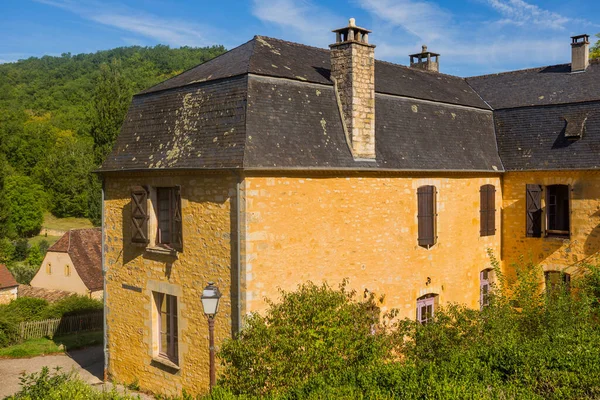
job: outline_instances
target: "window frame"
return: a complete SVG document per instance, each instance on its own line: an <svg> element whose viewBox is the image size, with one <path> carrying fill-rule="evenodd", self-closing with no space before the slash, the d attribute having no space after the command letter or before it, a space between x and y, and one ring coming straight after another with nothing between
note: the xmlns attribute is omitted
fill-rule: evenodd
<svg viewBox="0 0 600 400"><path fill-rule="evenodd" d="M555 295L564 289L568 293L570 293L570 288L571 274L558 270L549 270L544 272L544 278L545 292L547 296L551 296ZM559 276L559 282L549 282L552 276Z"/></svg>
<svg viewBox="0 0 600 400"><path fill-rule="evenodd" d="M545 229L545 233L547 237L555 236L556 237L569 237L571 230L571 187L567 184L554 184L545 186L546 191L545 200ZM553 206L557 208L561 206L557 204L551 204L550 198L554 195L550 191L558 188L559 187L563 187L566 192L565 194L566 198L562 198L563 202L566 200L566 209L565 213L566 219L567 230L555 229L551 229L551 219L550 207ZM555 218L557 215L555 211ZM552 227L556 229L556 226ZM555 220L554 224L556 224Z"/></svg>
<svg viewBox="0 0 600 400"><path fill-rule="evenodd" d="M49 261L46 265L46 271L47 275L52 275L52 266L50 262Z"/></svg>
<svg viewBox="0 0 600 400"><path fill-rule="evenodd" d="M156 329L158 345L158 357L163 358L177 365L179 364L179 319L178 310L179 312L178 296L160 292L154 292L154 297L157 316ZM163 327L163 314L166 314L167 327ZM167 349L163 349L163 335L167 343ZM165 313L161 310L166 301L166 306Z"/></svg>
<svg viewBox="0 0 600 400"><path fill-rule="evenodd" d="M480 271L480 283L479 287L480 293L480 308L481 310L489 305L489 296L491 292L495 279L494 272L494 268L487 268Z"/></svg>
<svg viewBox="0 0 600 400"><path fill-rule="evenodd" d="M439 295L434 293L430 293L417 298L416 304L416 321L422 324L426 324L432 321L435 315L436 307L437 309ZM423 308L425 308L427 315L423 318ZM431 312L429 313L427 309L430 306Z"/></svg>
<svg viewBox="0 0 600 400"><path fill-rule="evenodd" d="M64 275L67 277L71 276L71 268L69 264L65 264L64 271Z"/></svg>

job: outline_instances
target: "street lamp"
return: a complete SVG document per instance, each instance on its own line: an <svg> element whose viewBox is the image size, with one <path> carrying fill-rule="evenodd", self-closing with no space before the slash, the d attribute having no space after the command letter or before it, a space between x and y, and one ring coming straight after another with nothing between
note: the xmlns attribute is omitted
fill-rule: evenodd
<svg viewBox="0 0 600 400"><path fill-rule="evenodd" d="M214 319L218 309L219 301L222 295L219 290L214 284L214 282L208 282L208 286L205 287L202 294L201 299L204 312L208 319L209 333L209 349L210 371L210 389L212 390L216 383L215 366L214 328Z"/></svg>

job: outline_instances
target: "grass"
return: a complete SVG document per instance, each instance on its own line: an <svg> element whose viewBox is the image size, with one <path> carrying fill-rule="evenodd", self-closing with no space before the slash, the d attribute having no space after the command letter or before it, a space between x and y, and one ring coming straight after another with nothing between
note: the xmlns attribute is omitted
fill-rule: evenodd
<svg viewBox="0 0 600 400"><path fill-rule="evenodd" d="M45 213L43 227L48 229L66 231L70 229L91 228L94 226L89 219L85 218L68 217L66 218L58 218L54 216L50 213Z"/></svg>
<svg viewBox="0 0 600 400"><path fill-rule="evenodd" d="M71 350L101 344L103 343L103 331L97 331L95 332L89 332L67 335L51 339L47 338L35 339L31 339L19 344L3 348L0 348L0 358L26 358L44 355L62 353L66 350ZM62 349L58 346L64 345Z"/></svg>
<svg viewBox="0 0 600 400"><path fill-rule="evenodd" d="M50 246L60 239L60 236L49 236L39 235L28 239L28 243L32 246L37 245L42 241L44 241L44 240L48 242Z"/></svg>

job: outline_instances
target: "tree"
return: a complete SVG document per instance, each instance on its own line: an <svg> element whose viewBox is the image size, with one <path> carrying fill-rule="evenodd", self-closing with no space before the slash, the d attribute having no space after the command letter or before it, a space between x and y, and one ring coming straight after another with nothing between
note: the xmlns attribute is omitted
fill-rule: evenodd
<svg viewBox="0 0 600 400"><path fill-rule="evenodd" d="M599 38L590 50L590 59L595 59L600 58L600 33L599 33L595 36Z"/></svg>
<svg viewBox="0 0 600 400"><path fill-rule="evenodd" d="M6 211L0 224L5 226L6 234L9 237L29 237L39 233L43 222L43 215L45 200L45 194L41 185L35 183L32 178L20 175L13 175L5 178L4 189L0 203L2 203L2 208Z"/></svg>
<svg viewBox="0 0 600 400"><path fill-rule="evenodd" d="M93 96L91 115L91 135L94 141L94 160L96 165L100 165L111 150L127 111L128 106L131 100L132 92L131 86L122 74L122 66L120 60L114 59L110 64L102 64L100 68L100 74L97 78Z"/></svg>
<svg viewBox="0 0 600 400"><path fill-rule="evenodd" d="M42 183L49 196L50 210L55 215L59 217L75 216L80 217L87 217L90 192L89 176L94 167L94 163L91 156L92 150L92 144L90 140L80 139L71 135L67 135L59 138L54 148L51 149L45 159L39 162L34 171L34 175L38 181Z"/></svg>

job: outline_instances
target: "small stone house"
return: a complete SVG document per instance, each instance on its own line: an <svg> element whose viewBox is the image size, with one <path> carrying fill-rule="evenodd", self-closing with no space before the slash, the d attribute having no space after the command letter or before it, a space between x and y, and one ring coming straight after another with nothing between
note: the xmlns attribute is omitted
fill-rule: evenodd
<svg viewBox="0 0 600 400"><path fill-rule="evenodd" d="M506 269L523 254L542 264L550 284L563 278L577 262L598 255L600 212L600 64L587 61L588 36L573 37L573 61L569 64L464 79L439 73L440 55L426 50L410 56L410 68L376 60L368 31L351 22L337 31L329 50L258 36L239 47L134 96L119 137L99 172L103 179L103 249L106 295L106 373L117 381L139 381L142 388L161 393L200 392L208 389L208 330L200 299L204 285L213 280L223 293L215 325L217 344L242 328L244 315L265 310L265 298L277 298L277 288L291 290L306 280L336 284L348 277L350 288L385 295L384 309L397 308L402 316L426 322L440 305L455 301L476 309L485 305L485 295L493 278L487 253L490 248Z"/></svg>
<svg viewBox="0 0 600 400"><path fill-rule="evenodd" d="M12 274L4 264L0 264L0 304L6 304L17 298L18 294L18 287L19 285L14 278Z"/></svg>
<svg viewBox="0 0 600 400"><path fill-rule="evenodd" d="M72 229L67 232L54 244L48 249L40 268L30 283L31 287L64 291L99 299L103 297L103 282L101 262L101 228L92 228L90 229Z"/></svg>

